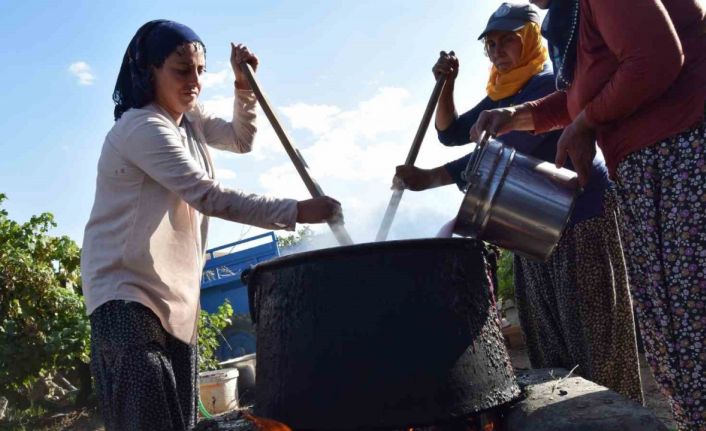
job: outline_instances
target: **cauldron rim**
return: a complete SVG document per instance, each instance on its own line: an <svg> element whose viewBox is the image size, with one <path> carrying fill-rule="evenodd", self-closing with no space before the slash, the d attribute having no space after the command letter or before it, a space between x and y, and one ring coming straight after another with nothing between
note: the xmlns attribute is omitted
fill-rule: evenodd
<svg viewBox="0 0 706 431"><path fill-rule="evenodd" d="M311 259L318 259L323 257L330 258L335 258L342 254L359 253L368 253L374 251L382 251L388 249L422 248L432 245L436 247L440 246L460 248L475 248L481 251L485 248L482 241L469 238L423 238L421 239L409 239L375 242L362 243L344 246L332 247L314 250L282 256L269 260L258 263L252 267L246 277L251 278L257 272L267 269L271 269L289 265L295 265L302 261L307 261Z"/></svg>

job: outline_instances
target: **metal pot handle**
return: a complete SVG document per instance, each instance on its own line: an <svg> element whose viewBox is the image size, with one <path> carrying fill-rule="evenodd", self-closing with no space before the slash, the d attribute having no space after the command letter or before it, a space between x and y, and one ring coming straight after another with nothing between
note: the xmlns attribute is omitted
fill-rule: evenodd
<svg viewBox="0 0 706 431"><path fill-rule="evenodd" d="M474 174L477 170L481 160L483 151L486 148L488 140L490 139L491 135L488 131L483 131L481 137L480 141L476 150L478 152L478 156L474 159L474 163L472 167L471 174Z"/></svg>
<svg viewBox="0 0 706 431"><path fill-rule="evenodd" d="M474 150L467 166L465 170L462 175L462 178L466 180L466 189L462 191L466 192L479 167L483 154L483 150L487 147L487 143L491 136L491 134L487 131L482 131L481 137L477 146Z"/></svg>

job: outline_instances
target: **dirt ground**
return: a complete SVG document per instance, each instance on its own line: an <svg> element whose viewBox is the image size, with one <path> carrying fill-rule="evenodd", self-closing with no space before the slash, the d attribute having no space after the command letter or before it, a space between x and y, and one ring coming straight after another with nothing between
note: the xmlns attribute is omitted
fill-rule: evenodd
<svg viewBox="0 0 706 431"><path fill-rule="evenodd" d="M100 431L104 431L103 422L95 407L89 407L85 408L71 409L68 408L61 412L50 413L43 417L25 421L16 420L0 422L0 431Z"/></svg>
<svg viewBox="0 0 706 431"><path fill-rule="evenodd" d="M669 430L676 430L676 424L673 419L670 408L666 399L659 391L657 385L650 369L645 359L644 355L640 354L640 371L645 401L645 405L666 425ZM510 347L509 351L512 363L515 368L531 368L525 347L524 345Z"/></svg>

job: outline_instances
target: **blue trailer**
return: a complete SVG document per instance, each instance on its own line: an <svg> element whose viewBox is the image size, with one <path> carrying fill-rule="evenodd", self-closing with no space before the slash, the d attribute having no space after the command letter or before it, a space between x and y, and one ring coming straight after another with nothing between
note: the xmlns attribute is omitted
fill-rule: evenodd
<svg viewBox="0 0 706 431"><path fill-rule="evenodd" d="M233 308L234 315L247 316L247 319L236 319L233 325L225 329L223 333L227 343L222 341L216 355L220 361L255 352L255 338L249 325L249 308L247 290L240 277L243 270L253 265L279 256L280 252L273 232L269 232L207 250L207 260L204 267L201 285L201 306L204 311L214 312L227 298Z"/></svg>

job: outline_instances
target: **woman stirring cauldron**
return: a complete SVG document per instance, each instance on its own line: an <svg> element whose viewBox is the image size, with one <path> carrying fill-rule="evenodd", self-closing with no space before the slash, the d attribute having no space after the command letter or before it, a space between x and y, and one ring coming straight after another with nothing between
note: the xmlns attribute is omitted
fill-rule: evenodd
<svg viewBox="0 0 706 431"><path fill-rule="evenodd" d="M605 155L612 176L616 182L623 222L625 250L629 265L632 294L649 364L663 392L669 399L680 430L706 431L706 216L706 125L704 118L706 99L706 9L700 0L645 0L623 1L571 0L533 0L538 6L549 9L544 26L557 73L557 83L562 90L536 101L484 113L479 116L474 132L506 133L512 130L532 130L536 133L565 127L559 143L556 164L563 165L568 155L584 185L589 179L590 162L596 151L595 140Z"/></svg>
<svg viewBox="0 0 706 431"><path fill-rule="evenodd" d="M608 387L638 402L642 401L635 330L626 269L619 232L616 196L600 152L589 164L590 180L577 200L569 225L547 262L541 263L518 256L514 259L515 291L521 325L525 335L531 365L536 368L561 367L571 369L578 364L577 372L586 378ZM446 145L462 145L471 142L469 134L480 113L488 109L512 106L550 94L555 90L554 77L547 62L548 55L541 38L538 12L531 5L503 3L491 17L480 36L492 65L486 89L487 97L471 110L458 117L453 98L454 86L459 70L459 61L453 52L442 53L433 70L435 76L446 75L446 82L441 94L436 113L436 125L440 141ZM397 166L396 180L411 190L422 190L455 183L464 188L466 181L462 176L470 158L470 154L460 159L430 170L407 166ZM524 153L546 161L554 161L560 132L555 131L543 134L515 132L498 137L499 141Z"/></svg>
<svg viewBox="0 0 706 431"><path fill-rule="evenodd" d="M233 121L226 121L209 114L197 103L205 64L205 45L191 29L173 21L157 20L144 24L131 40L122 63L113 96L116 122L105 140L99 160L95 201L85 232L82 254L83 289L91 324L91 363L100 405L107 430L187 430L195 425L198 387L197 334L200 286L209 215L269 229L294 229L297 222L319 223L340 215L340 204L329 196L301 201L263 197L227 188L214 179L214 170L207 146L238 153L250 152L255 134L255 97L238 65L244 62L256 68L259 60L243 45L232 45L230 62L236 77Z"/></svg>

